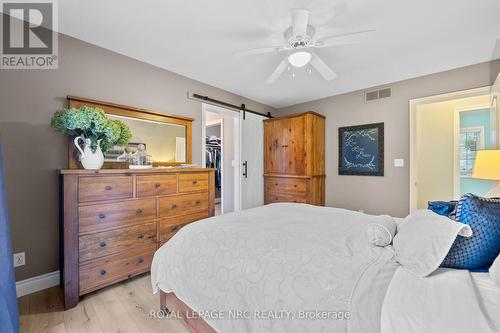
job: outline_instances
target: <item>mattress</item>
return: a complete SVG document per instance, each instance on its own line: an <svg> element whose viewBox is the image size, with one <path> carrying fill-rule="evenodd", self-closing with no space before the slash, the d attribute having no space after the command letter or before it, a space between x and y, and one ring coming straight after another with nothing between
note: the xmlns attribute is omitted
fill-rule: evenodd
<svg viewBox="0 0 500 333"><path fill-rule="evenodd" d="M471 278L476 291L476 295L481 308L490 325L494 331L500 332L500 289L491 278L489 273L479 273L473 272L471 274Z"/></svg>
<svg viewBox="0 0 500 333"><path fill-rule="evenodd" d="M496 286L487 273L472 273L467 270L440 268L428 277L420 278L399 267L396 271L387 291L382 309L381 322L382 333L418 333L424 332L429 333L483 333L500 332L500 288Z"/></svg>
<svg viewBox="0 0 500 333"><path fill-rule="evenodd" d="M394 253L388 249L371 245L368 241L365 232L366 225L378 219L392 219L388 216L379 217L346 210L300 204L272 204L231 214L214 217L190 224L183 228L154 254L151 272L153 291L172 292L191 309L202 314L202 318L219 333L270 332L276 333L323 332L379 332L381 307L386 290L398 265L394 258Z"/></svg>

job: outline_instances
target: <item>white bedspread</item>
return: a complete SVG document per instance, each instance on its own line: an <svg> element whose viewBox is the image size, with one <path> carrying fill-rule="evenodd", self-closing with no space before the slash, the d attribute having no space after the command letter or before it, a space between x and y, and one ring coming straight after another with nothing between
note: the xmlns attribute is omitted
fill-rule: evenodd
<svg viewBox="0 0 500 333"><path fill-rule="evenodd" d="M489 277L487 273L471 273L466 270L458 270L441 268L426 278L418 278L401 267L395 273L387 292L382 311L382 333L472 333L481 333L500 332L500 290Z"/></svg>
<svg viewBox="0 0 500 333"><path fill-rule="evenodd" d="M208 315L203 318L220 333L269 332L277 333L322 332L379 332L381 308L385 293L397 265L390 250L369 244L365 232L365 226L376 219L391 217L377 217L347 210L296 204L274 204L240 212L211 218L190 224L182 229L168 242L155 253L151 271L152 285L155 293L159 288L166 292L172 292L194 310L203 314L213 310L222 310L224 319L215 319ZM335 311L343 312L349 311L351 320L335 320ZM327 319L300 319L301 311L306 311L310 315L327 317ZM244 310L245 320L233 318L234 310ZM256 318L262 315L279 317L274 319Z"/></svg>

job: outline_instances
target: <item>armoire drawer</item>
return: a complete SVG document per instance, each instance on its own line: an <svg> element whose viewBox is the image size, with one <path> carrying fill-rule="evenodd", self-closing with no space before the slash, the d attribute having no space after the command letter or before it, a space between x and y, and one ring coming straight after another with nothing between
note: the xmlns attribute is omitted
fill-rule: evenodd
<svg viewBox="0 0 500 333"><path fill-rule="evenodd" d="M193 193L159 198L159 217L162 218L188 214L200 211L208 210L208 193Z"/></svg>
<svg viewBox="0 0 500 333"><path fill-rule="evenodd" d="M297 195L282 193L266 193L265 196L265 202L266 204L283 202L298 203L307 203L307 197L304 195Z"/></svg>
<svg viewBox="0 0 500 333"><path fill-rule="evenodd" d="M122 201L114 203L110 203L82 206L79 207L79 233L85 233L96 232L105 229L122 226L123 227L143 221L148 221L156 219L156 202L154 198L143 199L128 201Z"/></svg>
<svg viewBox="0 0 500 333"><path fill-rule="evenodd" d="M79 202L85 202L120 199L132 198L133 194L133 176L123 175L125 176L113 176L91 177L79 177L78 190L78 194Z"/></svg>
<svg viewBox="0 0 500 333"><path fill-rule="evenodd" d="M91 289L112 283L149 270L151 265L152 259L155 251L157 247L156 244L149 244L149 245L132 250L128 252L106 257L106 258L80 265L79 281L80 285L80 294L85 294Z"/></svg>
<svg viewBox="0 0 500 333"><path fill-rule="evenodd" d="M191 192L195 191L208 190L208 173L180 173L179 176L179 192Z"/></svg>
<svg viewBox="0 0 500 333"><path fill-rule="evenodd" d="M177 174L172 174L170 175L143 175L137 176L137 197L153 196L173 194L177 192Z"/></svg>
<svg viewBox="0 0 500 333"><path fill-rule="evenodd" d="M172 218L168 218L160 220L159 229L160 227L159 234L159 242L164 242L174 236L181 227L194 221L200 220L208 217L208 210L203 211L191 214L179 216Z"/></svg>
<svg viewBox="0 0 500 333"><path fill-rule="evenodd" d="M309 180L302 178L295 178L273 177L265 177L265 189L266 193L274 193L289 194L301 196L305 196L307 193L307 187Z"/></svg>
<svg viewBox="0 0 500 333"><path fill-rule="evenodd" d="M121 252L121 251L128 250L136 246L141 246L156 242L156 235L157 231L156 226L156 222L128 227L79 237L79 261L82 262Z"/></svg>

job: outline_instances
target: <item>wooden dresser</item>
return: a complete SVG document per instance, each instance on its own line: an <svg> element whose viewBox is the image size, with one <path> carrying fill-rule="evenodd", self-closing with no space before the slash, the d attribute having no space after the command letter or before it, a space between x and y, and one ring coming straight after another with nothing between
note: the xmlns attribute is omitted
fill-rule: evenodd
<svg viewBox="0 0 500 333"><path fill-rule="evenodd" d="M307 203L315 205L324 205L325 201L325 127L325 117L312 111L283 117L264 120L264 150L265 203L286 202Z"/></svg>
<svg viewBox="0 0 500 333"><path fill-rule="evenodd" d="M181 228L188 223L214 215L214 169L177 168L171 169L131 170L127 169L80 170L74 169L61 171L63 205L61 245L62 253L62 276L66 309L73 307L78 303L80 296L103 287L145 272L149 271L154 252L167 241Z"/></svg>

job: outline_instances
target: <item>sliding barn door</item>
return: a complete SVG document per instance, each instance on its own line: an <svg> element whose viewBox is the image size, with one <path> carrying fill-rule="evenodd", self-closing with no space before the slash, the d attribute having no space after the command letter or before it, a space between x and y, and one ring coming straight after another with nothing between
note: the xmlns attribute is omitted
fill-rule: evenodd
<svg viewBox="0 0 500 333"><path fill-rule="evenodd" d="M241 205L241 209L246 209L260 206L264 204L264 180L263 175L264 169L263 146L263 120L268 118L247 112L240 112L241 146Z"/></svg>

